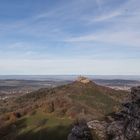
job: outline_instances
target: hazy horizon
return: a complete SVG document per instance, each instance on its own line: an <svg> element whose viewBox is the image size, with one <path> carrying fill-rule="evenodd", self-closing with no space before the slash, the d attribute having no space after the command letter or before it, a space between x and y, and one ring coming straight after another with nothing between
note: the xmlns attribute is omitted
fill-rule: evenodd
<svg viewBox="0 0 140 140"><path fill-rule="evenodd" d="M82 76L80 75L0 75L0 80L12 79L12 80L16 79L14 80L75 80L78 76ZM84 76L93 80L96 79L108 79L112 80L116 79L125 80L136 80L140 81L140 75L81 75Z"/></svg>

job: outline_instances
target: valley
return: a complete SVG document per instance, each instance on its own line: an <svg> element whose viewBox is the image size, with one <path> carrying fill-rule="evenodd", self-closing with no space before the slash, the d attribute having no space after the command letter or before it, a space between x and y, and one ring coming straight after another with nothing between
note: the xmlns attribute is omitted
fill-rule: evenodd
<svg viewBox="0 0 140 140"><path fill-rule="evenodd" d="M115 112L120 110L121 104L124 100L129 99L130 94L129 90L123 90L110 88L110 84L111 85L117 85L124 86L126 83L130 85L137 84L137 82L129 81L122 82L114 80L96 80L94 81L84 77L80 77L75 80L62 80L60 83L60 80L56 81L47 81L11 80L5 80L3 83L1 80L1 90L8 92L0 95L3 97L8 97L0 100L0 139L3 140L8 139L12 136L12 140L21 140L26 138L28 140L32 139L39 140L39 139L44 140L46 139L46 136L50 140L54 140L58 138L62 140L66 140L69 133L72 128L73 121L83 119L88 122L94 120L105 120L107 116ZM8 93L11 89L16 91L16 93ZM9 81L8 90L4 87ZM30 88L29 92L26 92L27 87L31 87ZM93 132L93 137L99 139ZM109 86L104 86L108 84Z"/></svg>

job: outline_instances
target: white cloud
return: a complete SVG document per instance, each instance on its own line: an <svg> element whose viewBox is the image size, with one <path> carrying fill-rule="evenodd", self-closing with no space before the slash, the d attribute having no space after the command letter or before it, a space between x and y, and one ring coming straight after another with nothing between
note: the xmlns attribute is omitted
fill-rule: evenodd
<svg viewBox="0 0 140 140"><path fill-rule="evenodd" d="M113 32L109 31L105 31L107 32L103 32L95 34L85 35L87 36L74 37L67 39L66 40L66 41L71 42L94 42L109 43L121 45L123 46L124 45L135 47L140 47L140 34L139 32L129 31L116 31L118 32L112 31Z"/></svg>
<svg viewBox="0 0 140 140"><path fill-rule="evenodd" d="M106 11L91 18L92 17L88 17L86 20L89 22L87 23L93 23L90 25L92 29L92 24L93 26L93 31L91 28L91 31L85 35L82 34L78 36L74 37L70 37L65 40L68 42L92 42L107 43L113 45L113 43L116 47L116 43L118 45L132 47L140 47L140 32L139 28L140 20L140 11L138 6L138 0L130 0L117 9L113 10ZM94 31L94 28L95 24L98 24L98 21L101 28L101 29L98 27L97 26L98 30ZM102 24L103 26L105 28L102 28Z"/></svg>
<svg viewBox="0 0 140 140"><path fill-rule="evenodd" d="M117 17L123 14L122 13L121 11L112 11L114 12L104 14L99 16L95 17L95 20L94 18L89 22L99 22L112 19Z"/></svg>
<svg viewBox="0 0 140 140"><path fill-rule="evenodd" d="M11 49L16 49L29 47L26 43L20 42L16 42L9 45L10 50Z"/></svg>

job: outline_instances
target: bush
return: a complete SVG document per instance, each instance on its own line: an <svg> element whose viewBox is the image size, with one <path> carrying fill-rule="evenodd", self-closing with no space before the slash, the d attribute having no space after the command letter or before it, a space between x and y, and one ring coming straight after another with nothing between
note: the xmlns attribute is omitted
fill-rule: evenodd
<svg viewBox="0 0 140 140"><path fill-rule="evenodd" d="M36 123L37 127L40 127L45 125L48 120L49 119L44 119L40 120Z"/></svg>
<svg viewBox="0 0 140 140"><path fill-rule="evenodd" d="M58 117L63 117L65 114L67 110L66 108L60 108L56 110L55 113Z"/></svg>

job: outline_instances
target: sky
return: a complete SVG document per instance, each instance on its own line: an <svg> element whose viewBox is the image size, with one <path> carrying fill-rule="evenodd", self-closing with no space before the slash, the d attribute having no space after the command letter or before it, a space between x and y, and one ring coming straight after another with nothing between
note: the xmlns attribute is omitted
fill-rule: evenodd
<svg viewBox="0 0 140 140"><path fill-rule="evenodd" d="M66 74L91 75L140 75L140 0L0 0L0 75L37 75L46 75L53 74L57 75Z"/></svg>

